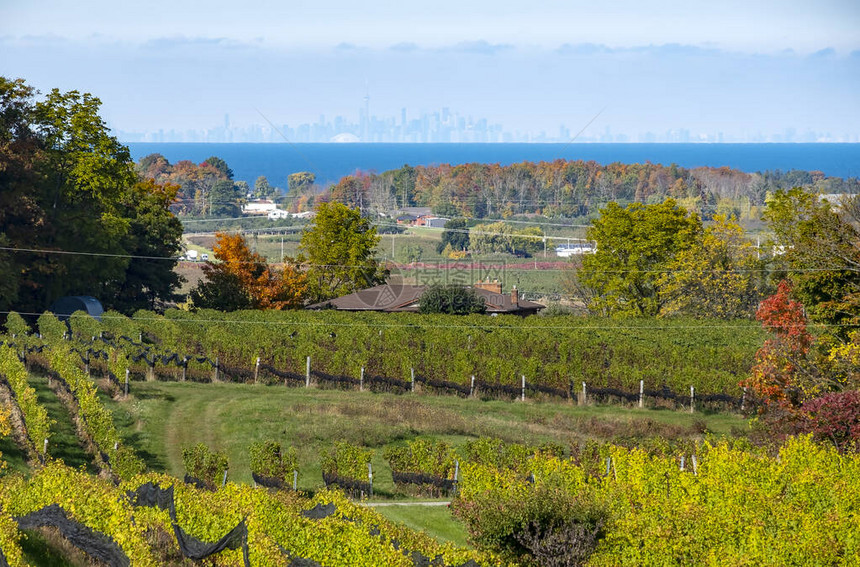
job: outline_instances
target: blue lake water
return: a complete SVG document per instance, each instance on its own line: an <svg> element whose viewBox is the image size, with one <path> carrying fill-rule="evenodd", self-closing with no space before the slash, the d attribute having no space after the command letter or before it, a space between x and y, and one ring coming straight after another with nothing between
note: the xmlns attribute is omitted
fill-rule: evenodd
<svg viewBox="0 0 860 567"><path fill-rule="evenodd" d="M167 143L129 143L134 161L151 153L161 153L172 163L186 159L198 163L213 155L224 159L232 169L236 180L244 180L252 185L257 176L265 175L271 184L285 188L288 174L300 171L312 171L320 184L330 183L356 171L380 172L408 165L461 164L474 162L508 164L526 161L551 161L556 159L593 160L604 165L613 162L674 164L689 168L701 166L719 167L726 166L748 172L772 170L817 170L834 177L860 177L860 144L619 144L580 143L576 144L388 144L374 143L339 144Z"/></svg>

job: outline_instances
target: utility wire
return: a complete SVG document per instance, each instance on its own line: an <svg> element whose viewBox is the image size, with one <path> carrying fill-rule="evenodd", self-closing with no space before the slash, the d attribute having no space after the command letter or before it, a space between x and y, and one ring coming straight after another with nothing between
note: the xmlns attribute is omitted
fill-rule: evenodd
<svg viewBox="0 0 860 567"><path fill-rule="evenodd" d="M489 270L498 269L531 272L556 271L561 272L574 271L575 268L516 268L516 264L498 263L463 262L451 261L434 265L423 262L407 263L384 262L380 261L377 265L393 264L395 268L418 271L423 270L449 270L478 269ZM729 269L707 269L639 270L638 273L651 274L676 273L715 273L719 274L738 273L766 273L774 271L789 273L809 273L839 271L855 272L860 270L856 268L841 266L833 267L814 268L744 269L739 268ZM26 248L0 247L0 251L49 254L69 255L174 261L180 260L180 257L134 255ZM366 268L366 265L332 264L320 264L302 263L301 266L323 268ZM615 270L590 270L589 273L601 274L630 273L632 269L619 269ZM239 264L255 264L259 262L247 261ZM529 264L532 262L524 261L520 264ZM270 263L274 265L280 265L284 263Z"/></svg>

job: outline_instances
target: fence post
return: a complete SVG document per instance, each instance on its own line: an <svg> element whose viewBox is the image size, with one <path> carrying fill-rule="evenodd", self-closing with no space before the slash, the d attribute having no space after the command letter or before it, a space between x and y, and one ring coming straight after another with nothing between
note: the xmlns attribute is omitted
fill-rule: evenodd
<svg viewBox="0 0 860 567"><path fill-rule="evenodd" d="M373 495L373 480L372 465L369 461L368 466L368 475L370 490L369 489L369 494L372 499Z"/></svg>
<svg viewBox="0 0 860 567"><path fill-rule="evenodd" d="M413 392L414 394L415 388L415 378L414 367L412 367L411 369L410 367L411 377L411 392Z"/></svg>
<svg viewBox="0 0 860 567"><path fill-rule="evenodd" d="M640 380L639 399L639 407L642 408L644 407L643 398L644 400L644 380Z"/></svg>
<svg viewBox="0 0 860 567"><path fill-rule="evenodd" d="M364 376L365 372L365 368L363 367L361 367L360 376L360 391L363 391Z"/></svg>
<svg viewBox="0 0 860 567"><path fill-rule="evenodd" d="M469 396L472 397L474 396L475 386L475 377L473 374L471 377L470 392Z"/></svg>
<svg viewBox="0 0 860 567"><path fill-rule="evenodd" d="M311 368L311 357L307 355L306 362L306 388L310 386Z"/></svg>
<svg viewBox="0 0 860 567"><path fill-rule="evenodd" d="M255 366L254 377L254 381L256 385L258 383L258 379L260 364L260 357L257 357Z"/></svg>
<svg viewBox="0 0 860 567"><path fill-rule="evenodd" d="M125 374L124 393L125 397L129 396L128 395L129 389L129 379L130 369L126 368Z"/></svg>
<svg viewBox="0 0 860 567"><path fill-rule="evenodd" d="M694 393L695 391L693 386L691 386L690 389L690 413L694 413Z"/></svg>

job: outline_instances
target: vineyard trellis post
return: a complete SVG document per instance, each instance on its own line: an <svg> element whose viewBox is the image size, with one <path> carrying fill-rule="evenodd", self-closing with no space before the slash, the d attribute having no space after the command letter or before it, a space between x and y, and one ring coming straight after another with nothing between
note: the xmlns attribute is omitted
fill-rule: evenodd
<svg viewBox="0 0 860 567"><path fill-rule="evenodd" d="M472 397L474 396L475 388L475 375L471 375L470 392L469 396Z"/></svg>
<svg viewBox="0 0 860 567"><path fill-rule="evenodd" d="M525 375L522 375L521 378L522 387L521 392L521 401L525 402L526 398L526 379Z"/></svg>
<svg viewBox="0 0 860 567"><path fill-rule="evenodd" d="M124 395L127 399L128 396L129 390L129 381L130 369L126 368L125 373L124 391Z"/></svg>
<svg viewBox="0 0 860 567"><path fill-rule="evenodd" d="M307 355L306 362L306 388L310 386L311 368L311 357Z"/></svg>
<svg viewBox="0 0 860 567"><path fill-rule="evenodd" d="M213 379L214 382L218 382L219 378L219 359L216 355L214 370Z"/></svg>
<svg viewBox="0 0 860 567"><path fill-rule="evenodd" d="M365 368L361 366L360 372L359 391L363 391L364 381Z"/></svg>
<svg viewBox="0 0 860 567"><path fill-rule="evenodd" d="M296 492L297 490L297 484L298 472L297 470L293 470L293 491Z"/></svg>
<svg viewBox="0 0 860 567"><path fill-rule="evenodd" d="M258 377L259 375L260 364L261 360L259 356L258 358L257 356L256 361L254 373L254 383L257 384L259 383Z"/></svg>
<svg viewBox="0 0 860 567"><path fill-rule="evenodd" d="M372 499L373 495L373 478L372 465L369 461L368 464L368 469L369 491L369 495Z"/></svg>
<svg viewBox="0 0 860 567"><path fill-rule="evenodd" d="M639 407L642 408L644 407L644 380L640 380L639 397Z"/></svg>
<svg viewBox="0 0 860 567"><path fill-rule="evenodd" d="M586 397L587 393L586 386L586 382L582 381L582 389L580 398L579 403L579 405L585 405L586 403Z"/></svg>
<svg viewBox="0 0 860 567"><path fill-rule="evenodd" d="M695 391L694 386L690 386L690 413L694 413L694 401Z"/></svg>
<svg viewBox="0 0 860 567"><path fill-rule="evenodd" d="M747 387L743 387L743 393L742 393L740 409L743 412L745 409L746 396L747 392Z"/></svg>
<svg viewBox="0 0 860 567"><path fill-rule="evenodd" d="M415 388L415 376L414 367L412 367L411 369L410 367L411 384L410 389L411 387L411 392L413 392L414 394Z"/></svg>

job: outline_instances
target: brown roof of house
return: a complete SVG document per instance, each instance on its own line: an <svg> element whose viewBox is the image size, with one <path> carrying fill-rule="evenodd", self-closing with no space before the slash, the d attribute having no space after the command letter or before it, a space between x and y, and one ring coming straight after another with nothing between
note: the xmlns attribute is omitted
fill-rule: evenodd
<svg viewBox="0 0 860 567"><path fill-rule="evenodd" d="M423 285L385 284L363 290L347 295L307 306L306 309L321 309L332 308L340 310L359 311L383 311L387 312L402 311L418 311L418 299L428 287ZM480 288L473 288L477 294L485 299L488 313L513 313L536 312L546 306L519 298L516 305L512 303L510 294L500 294Z"/></svg>

